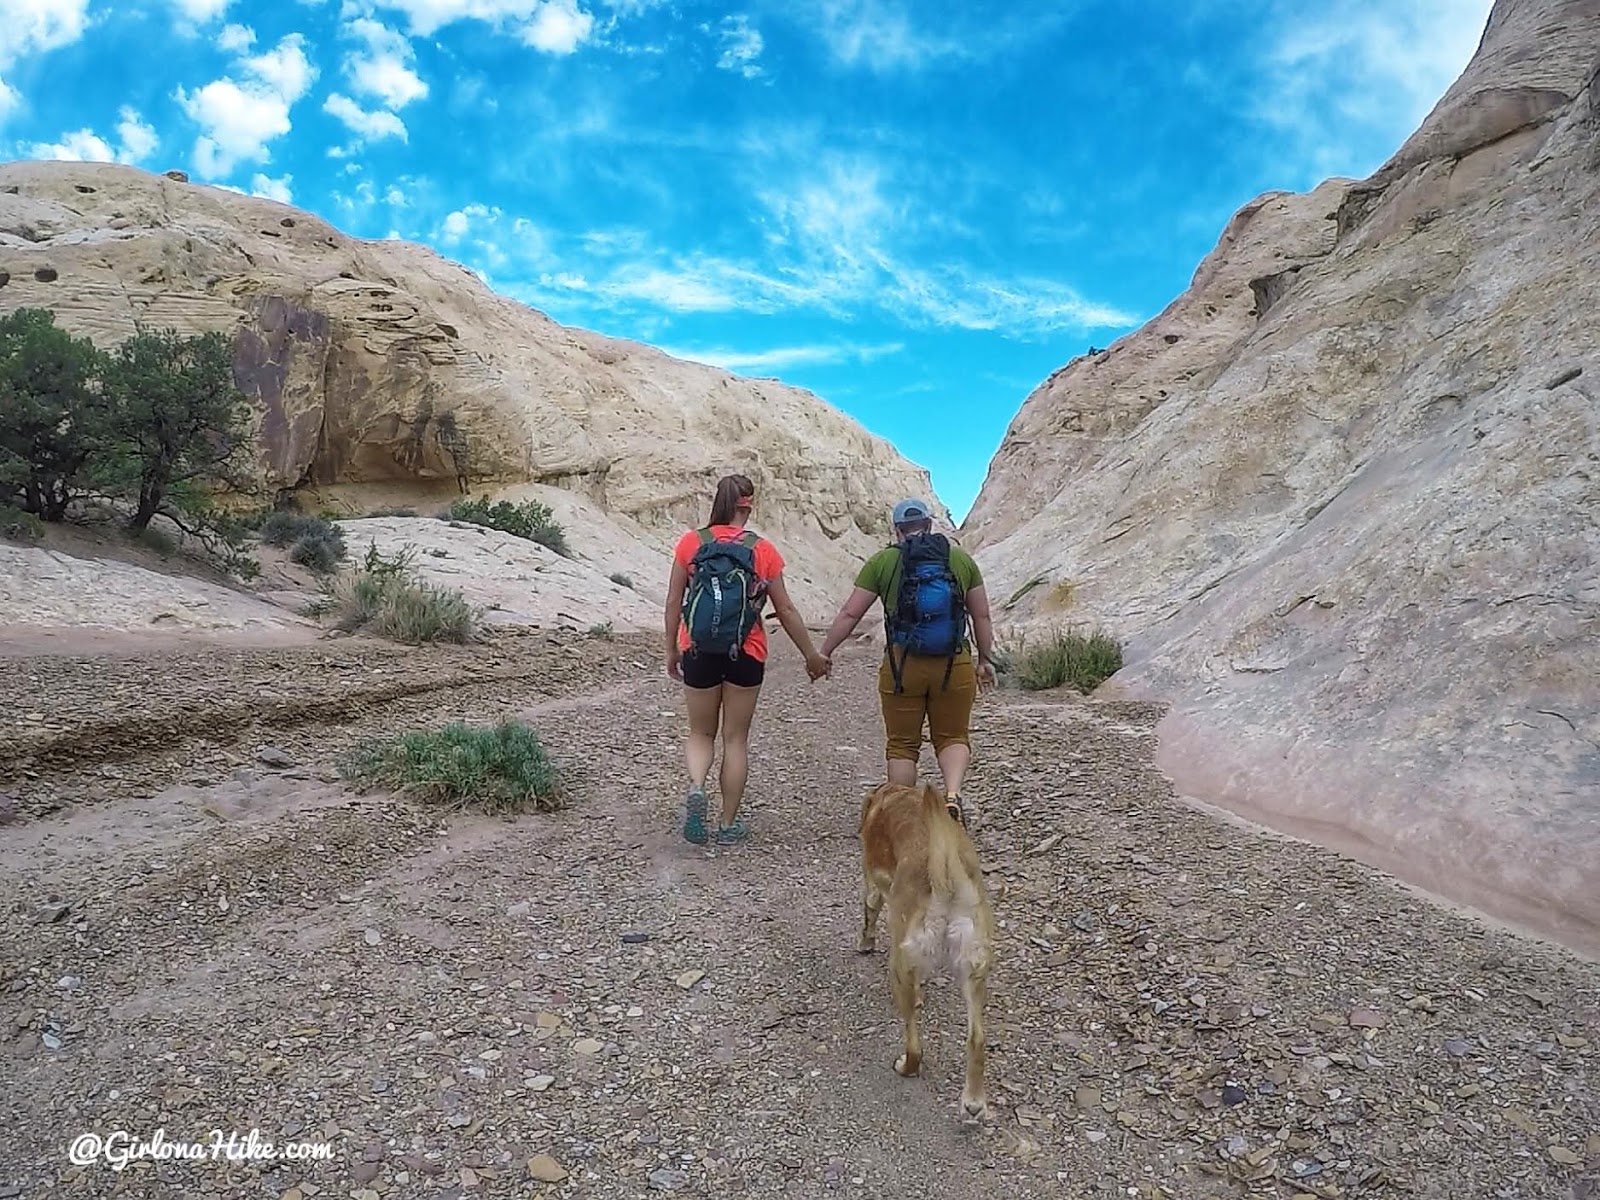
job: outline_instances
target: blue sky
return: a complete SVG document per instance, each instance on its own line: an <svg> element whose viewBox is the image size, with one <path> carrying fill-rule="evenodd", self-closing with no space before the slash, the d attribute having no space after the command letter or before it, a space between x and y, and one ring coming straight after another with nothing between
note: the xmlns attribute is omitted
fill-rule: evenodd
<svg viewBox="0 0 1600 1200"><path fill-rule="evenodd" d="M1330 174L1367 175L1404 140L1472 56L1491 0L1075 0L1004 4L951 0L757 0L735 6L667 0L0 0L0 154L117 160L291 201L357 236L422 240L559 321L650 342L677 354L810 388L932 470L936 489L958 518L967 510L1009 421L1028 392L1057 366L1151 318L1179 293L1235 208L1267 188L1308 189Z"/></svg>

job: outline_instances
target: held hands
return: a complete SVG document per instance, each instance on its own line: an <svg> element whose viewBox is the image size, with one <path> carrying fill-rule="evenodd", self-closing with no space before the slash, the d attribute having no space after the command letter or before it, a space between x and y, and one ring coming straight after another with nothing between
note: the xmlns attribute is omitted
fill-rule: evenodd
<svg viewBox="0 0 1600 1200"><path fill-rule="evenodd" d="M807 671L811 681L814 682L831 674L832 664L831 658L820 653L814 652L807 657Z"/></svg>

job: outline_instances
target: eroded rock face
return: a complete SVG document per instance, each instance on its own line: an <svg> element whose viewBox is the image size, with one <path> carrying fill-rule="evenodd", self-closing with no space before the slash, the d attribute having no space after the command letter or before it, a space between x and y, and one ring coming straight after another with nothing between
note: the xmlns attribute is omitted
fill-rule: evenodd
<svg viewBox="0 0 1600 1200"><path fill-rule="evenodd" d="M107 345L133 333L135 322L189 332L224 330L233 337L237 382L257 402L259 479L271 493L313 487L321 504L374 487L411 488L431 502L462 490L496 493L519 484L548 484L580 494L611 516L664 537L705 517L716 478L740 470L758 484L758 522L794 565L814 621L844 594L859 560L889 539L889 511L897 498L931 492L928 476L844 415L802 390L673 359L652 348L558 325L530 308L492 293L473 273L417 245L353 240L314 216L277 203L118 165L18 162L0 165L0 312L31 304L53 309L61 326Z"/></svg>
<svg viewBox="0 0 1600 1200"><path fill-rule="evenodd" d="M1600 309L1600 105L1593 82L1600 51L1600 5L1591 0L1501 0L1475 60L1397 157L1364 182L1330 181L1307 196L1266 196L1240 211L1186 293L1146 327L1050 378L1026 402L997 458L965 532L1014 623L1102 620L1128 640L1120 687L1173 700L1163 731L1163 763L1188 794L1343 847L1428 888L1600 952Z"/></svg>

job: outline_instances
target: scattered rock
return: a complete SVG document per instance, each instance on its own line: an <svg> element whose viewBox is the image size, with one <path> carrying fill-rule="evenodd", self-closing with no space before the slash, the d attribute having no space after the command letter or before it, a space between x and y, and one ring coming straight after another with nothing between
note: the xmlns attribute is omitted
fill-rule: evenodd
<svg viewBox="0 0 1600 1200"><path fill-rule="evenodd" d="M281 749L273 746L267 746L257 750L256 761L269 768L277 770L287 769L295 766L294 758Z"/></svg>
<svg viewBox="0 0 1600 1200"><path fill-rule="evenodd" d="M547 1153L541 1153L532 1157L527 1164L529 1173L534 1180L546 1183L558 1183L568 1178L568 1172L560 1162Z"/></svg>

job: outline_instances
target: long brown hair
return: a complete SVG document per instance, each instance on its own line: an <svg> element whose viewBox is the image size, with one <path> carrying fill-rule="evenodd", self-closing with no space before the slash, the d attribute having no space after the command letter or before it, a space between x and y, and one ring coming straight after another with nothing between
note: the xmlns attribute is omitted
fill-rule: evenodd
<svg viewBox="0 0 1600 1200"><path fill-rule="evenodd" d="M717 485L709 519L708 525L735 525L740 501L753 497L755 490L753 482L741 473L723 476Z"/></svg>

